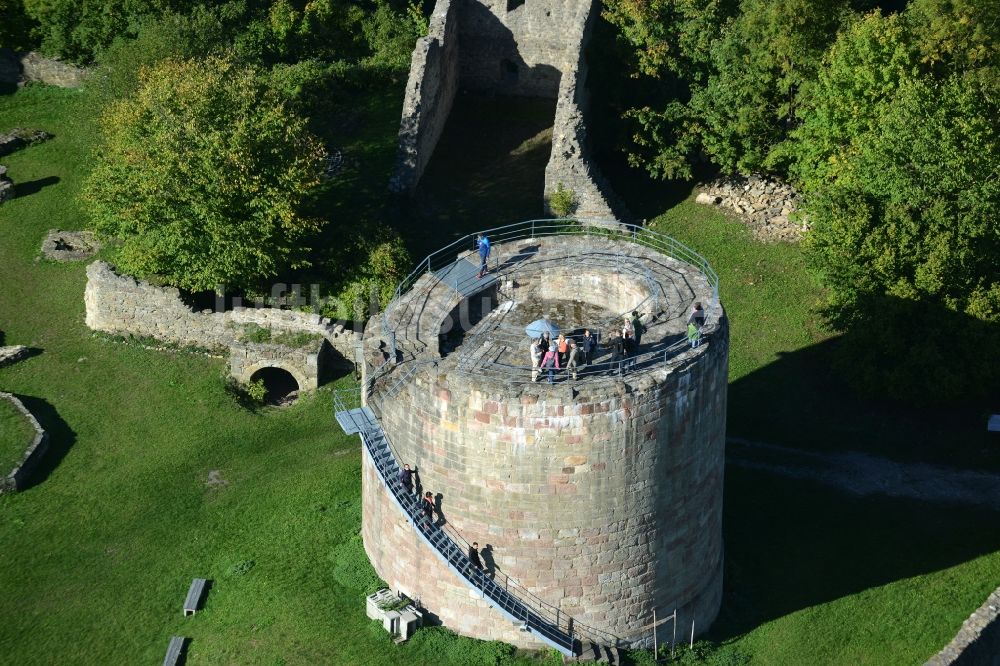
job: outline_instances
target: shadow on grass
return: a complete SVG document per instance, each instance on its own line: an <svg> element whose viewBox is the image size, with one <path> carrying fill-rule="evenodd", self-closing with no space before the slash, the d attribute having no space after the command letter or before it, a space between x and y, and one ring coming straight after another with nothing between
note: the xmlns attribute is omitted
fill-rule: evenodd
<svg viewBox="0 0 1000 666"><path fill-rule="evenodd" d="M28 490L46 481L51 474L60 464L76 441L76 434L62 418L51 404L42 398L17 394L18 398L35 417L49 435L49 447L39 464L30 475L24 490Z"/></svg>
<svg viewBox="0 0 1000 666"><path fill-rule="evenodd" d="M989 414L997 410L996 393L985 390L985 397L942 404L917 406L861 395L846 382L839 367L844 364L843 340L837 338L793 352L781 353L778 360L729 384L727 432L732 436L804 449L825 451L852 450L888 457L895 460L971 468L1000 470L1000 449L990 444L986 424ZM882 366L873 366L872 372L892 372L896 366L919 361L906 359L905 349L916 349L916 341L891 355L877 348L865 352L882 359ZM961 363L944 352L939 363ZM935 371L929 364L927 372Z"/></svg>
<svg viewBox="0 0 1000 666"><path fill-rule="evenodd" d="M35 194L46 187L59 183L61 179L57 176L51 176L30 181L15 183L15 190L17 198L21 198Z"/></svg>
<svg viewBox="0 0 1000 666"><path fill-rule="evenodd" d="M910 500L880 497L859 498L813 483L727 466L724 530L726 547L725 589L721 613L710 631L710 639L721 642L738 636L772 620L810 607L907 578L946 569L1000 549L1000 531L982 527L996 524L998 513L966 507L946 507ZM912 590L899 592L899 608L912 603Z"/></svg>

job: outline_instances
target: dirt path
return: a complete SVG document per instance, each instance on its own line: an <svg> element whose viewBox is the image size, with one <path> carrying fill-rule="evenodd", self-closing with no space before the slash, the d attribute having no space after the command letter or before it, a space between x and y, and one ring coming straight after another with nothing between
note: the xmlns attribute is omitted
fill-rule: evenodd
<svg viewBox="0 0 1000 666"><path fill-rule="evenodd" d="M944 467L918 463L902 463L862 453L848 451L833 453L810 452L769 444L755 442L730 436L727 440L727 464L798 479L815 481L858 496L879 495L919 500L933 503L978 506L1000 511L1000 474Z"/></svg>

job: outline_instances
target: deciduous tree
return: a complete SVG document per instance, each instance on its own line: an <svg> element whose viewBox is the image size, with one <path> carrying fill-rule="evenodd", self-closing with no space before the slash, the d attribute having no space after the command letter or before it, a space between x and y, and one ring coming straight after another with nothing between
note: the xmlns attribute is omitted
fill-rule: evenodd
<svg viewBox="0 0 1000 666"><path fill-rule="evenodd" d="M299 213L312 187L318 184L322 144L307 131L305 121L291 113L266 76L254 68L238 66L223 58L210 57L200 61L167 60L141 73L137 95L111 105L103 116L104 143L83 195L98 234L120 240L115 259L121 269L138 276L159 276L166 282L190 290L209 290L221 285L248 287L276 275L288 266L301 265L307 239L322 223Z"/></svg>

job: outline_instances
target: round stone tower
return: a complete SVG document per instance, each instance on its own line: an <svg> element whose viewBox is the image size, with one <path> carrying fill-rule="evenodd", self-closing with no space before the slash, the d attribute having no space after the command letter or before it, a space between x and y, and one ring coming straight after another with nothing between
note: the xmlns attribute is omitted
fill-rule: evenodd
<svg viewBox="0 0 1000 666"><path fill-rule="evenodd" d="M467 542L478 541L488 573L572 619L576 634L592 641L652 645L651 620L676 611L679 631L708 629L721 605L723 560L722 513L728 350L728 329L712 269L696 254L671 239L643 229L534 222L495 231L489 274L480 280L470 238L431 256L385 313L370 321L366 335L366 397L397 457L417 470L419 489L436 495L447 531ZM512 623L440 558L395 503L366 450L363 463L363 534L366 551L379 574L392 586L415 599L446 626L461 634L540 648L537 637ZM556 322L566 334L579 335L586 327L599 334L602 343L592 365L579 370L576 380L565 372L533 382L525 325L544 316ZM624 315L638 309L646 328L632 366L613 363L605 343L620 334ZM693 303L701 301L707 314L700 344L692 349L685 334Z"/></svg>

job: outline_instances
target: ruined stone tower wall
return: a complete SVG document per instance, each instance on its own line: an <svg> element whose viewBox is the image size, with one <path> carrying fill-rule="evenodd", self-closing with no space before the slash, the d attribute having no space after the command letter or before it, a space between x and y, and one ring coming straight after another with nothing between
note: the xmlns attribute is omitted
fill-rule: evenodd
<svg viewBox="0 0 1000 666"><path fill-rule="evenodd" d="M629 217L590 158L585 118L588 111L587 74L584 52L598 8L594 0L438 0L429 23L429 36L418 40L413 54L400 127L397 163L389 187L396 192L413 192L423 174L445 126L456 92L459 88L488 93L556 98L557 102L550 161L545 172L545 200L561 184L577 193L577 217L609 220Z"/></svg>
<svg viewBox="0 0 1000 666"><path fill-rule="evenodd" d="M705 629L713 622L721 602L723 476L728 344L726 323L722 320L707 345L669 366L624 382L610 379L576 386L504 386L429 365L382 405L382 423L401 460L417 467L423 490L441 494L444 517L469 541L478 540L497 566L535 594L583 623L637 644L648 644L652 634L642 630L656 608L661 615L678 609L679 623ZM394 587L416 597L434 613L447 613L446 625L465 635L497 638L531 648L530 635L510 631L510 623L490 609L446 569L403 521L368 462L365 466L363 531L366 550L378 573Z"/></svg>
<svg viewBox="0 0 1000 666"><path fill-rule="evenodd" d="M400 128L397 161L395 171L390 182L390 189L399 192L411 191L419 180L443 131L452 106L458 85L459 70L458 55L458 28L457 7L462 0L438 0L429 21L428 35L418 40L413 51Z"/></svg>

